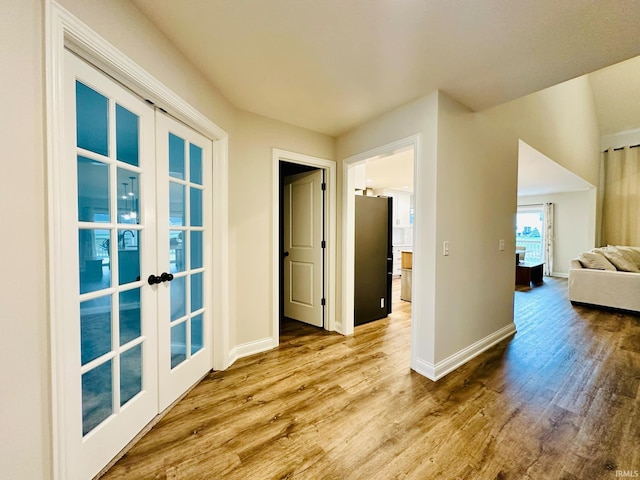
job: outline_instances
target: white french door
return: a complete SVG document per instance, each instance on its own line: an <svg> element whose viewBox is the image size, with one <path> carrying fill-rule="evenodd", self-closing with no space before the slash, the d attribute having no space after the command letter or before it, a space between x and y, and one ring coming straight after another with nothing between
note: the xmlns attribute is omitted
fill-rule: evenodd
<svg viewBox="0 0 640 480"><path fill-rule="evenodd" d="M57 388L64 392L60 451L67 479L91 479L159 413L201 378L211 367L210 263L211 183L212 141L156 110L107 76L65 50L65 130L66 154L62 172L62 214L60 248L67 263L63 277L61 313L64 320L58 345L63 361L57 373Z"/></svg>
<svg viewBox="0 0 640 480"><path fill-rule="evenodd" d="M173 279L159 286L159 406L161 412L202 377L211 368L210 321L209 296L205 293L211 291L210 268L206 267L211 264L209 230L211 214L211 189L205 179L211 178L211 161L204 161L212 158L211 141L168 116L158 112L156 117L157 175L157 202L158 228L158 269Z"/></svg>

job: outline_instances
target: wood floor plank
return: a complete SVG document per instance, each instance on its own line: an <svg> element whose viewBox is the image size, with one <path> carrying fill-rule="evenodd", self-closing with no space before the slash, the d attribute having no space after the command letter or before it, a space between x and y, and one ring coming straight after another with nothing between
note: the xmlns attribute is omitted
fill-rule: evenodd
<svg viewBox="0 0 640 480"><path fill-rule="evenodd" d="M640 316L573 305L567 300L567 280L547 278L542 286L515 290L515 317L517 333L435 383L410 370L411 304L394 299L394 313L388 318L356 327L354 336L345 337L293 321L282 323L279 348L239 360L225 372L212 372L102 477L106 480L137 479L298 479L302 480L335 479L614 479L618 470L640 471Z"/></svg>

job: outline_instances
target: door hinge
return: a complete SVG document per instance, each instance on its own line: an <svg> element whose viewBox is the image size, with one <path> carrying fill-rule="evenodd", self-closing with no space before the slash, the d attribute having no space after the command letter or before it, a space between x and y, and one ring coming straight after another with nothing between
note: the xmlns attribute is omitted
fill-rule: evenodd
<svg viewBox="0 0 640 480"><path fill-rule="evenodd" d="M321 190L324 191L326 191L326 183L324 182L322 182L321 186Z"/></svg>
<svg viewBox="0 0 640 480"><path fill-rule="evenodd" d="M325 306L326 304L326 300L327 299L323 298L321 300L321 306Z"/></svg>
<svg viewBox="0 0 640 480"><path fill-rule="evenodd" d="M326 248L326 242L327 241L323 240L321 242L321 248L324 248L322 249Z"/></svg>

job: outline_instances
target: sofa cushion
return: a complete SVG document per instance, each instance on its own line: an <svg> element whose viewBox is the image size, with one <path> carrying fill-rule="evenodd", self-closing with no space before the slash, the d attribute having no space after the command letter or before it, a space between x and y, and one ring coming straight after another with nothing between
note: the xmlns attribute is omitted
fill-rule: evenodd
<svg viewBox="0 0 640 480"><path fill-rule="evenodd" d="M615 266L617 270L628 272L640 273L640 268L635 264L633 260L629 258L627 254L615 247L608 247L600 249L600 250L607 260Z"/></svg>
<svg viewBox="0 0 640 480"><path fill-rule="evenodd" d="M584 252L579 255L578 259L584 268L615 271L616 267L606 258L601 254L597 252Z"/></svg>

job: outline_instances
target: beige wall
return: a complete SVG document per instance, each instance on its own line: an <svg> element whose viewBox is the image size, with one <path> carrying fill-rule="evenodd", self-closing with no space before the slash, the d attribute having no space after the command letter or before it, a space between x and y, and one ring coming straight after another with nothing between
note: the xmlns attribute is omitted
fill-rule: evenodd
<svg viewBox="0 0 640 480"><path fill-rule="evenodd" d="M3 3L0 18L0 52L2 75L1 104L4 110L0 127L0 137L3 147L0 180L0 197L2 230L0 254L3 274L0 278L0 363L2 367L0 377L0 476L7 479L26 480L51 478L51 421L49 393L49 349L47 311L46 206L44 149L43 56L43 8L40 0L8 0Z"/></svg>
<svg viewBox="0 0 640 480"><path fill-rule="evenodd" d="M516 134L518 138L593 185L600 185L600 167L601 163L600 142L601 142L592 91L588 76L582 76L482 112L488 118ZM596 200L589 218L594 218L595 225L582 225L580 229L592 231L591 236L586 239L586 243L599 242L601 221L601 205L600 190L595 191Z"/></svg>
<svg viewBox="0 0 640 480"><path fill-rule="evenodd" d="M435 362L439 362L497 331L513 323L514 255L514 214L516 206L518 141L516 137L495 125L482 115L476 114L441 92L439 97L438 134L436 249L436 328ZM450 256L442 256L442 244L449 240ZM505 240L505 251L498 251L499 239Z"/></svg>
<svg viewBox="0 0 640 480"><path fill-rule="evenodd" d="M413 303L414 360L434 365L511 323L513 318L514 245L513 226L516 198L518 141L514 134L505 132L483 116L474 113L439 91L379 117L338 138L337 156L341 160L417 133L421 134L421 146L415 178L415 225L419 233L414 249L414 286L419 285L420 291L415 293L422 301ZM443 240L450 241L450 257L442 256ZM498 252L498 239L505 239L505 251Z"/></svg>
<svg viewBox="0 0 640 480"><path fill-rule="evenodd" d="M599 185L599 168L600 160L599 147L600 139L592 91L588 78L583 76L509 102L483 112L487 117L513 132L525 142L593 185Z"/></svg>
<svg viewBox="0 0 640 480"><path fill-rule="evenodd" d="M272 254L272 215L277 206L272 205L272 149L277 148L334 161L335 140L331 137L246 112L238 112L236 132L230 139L229 186L229 226L230 290L230 322L235 331L236 346L272 336L272 292L271 288L273 263Z"/></svg>

